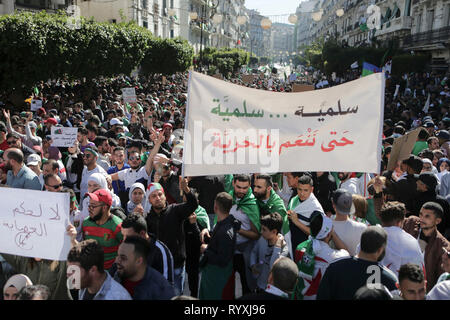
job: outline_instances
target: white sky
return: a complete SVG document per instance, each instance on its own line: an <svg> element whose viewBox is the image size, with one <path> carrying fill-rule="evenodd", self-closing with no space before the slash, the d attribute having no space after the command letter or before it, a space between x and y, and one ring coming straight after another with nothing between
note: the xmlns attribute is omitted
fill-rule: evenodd
<svg viewBox="0 0 450 320"><path fill-rule="evenodd" d="M302 0L245 0L245 6L250 9L255 9L259 11L261 15L267 16L276 15L287 15L283 20L285 21L278 21L282 18L280 17L271 20L274 22L287 22L287 17L288 19L289 14L295 13L297 7Z"/></svg>

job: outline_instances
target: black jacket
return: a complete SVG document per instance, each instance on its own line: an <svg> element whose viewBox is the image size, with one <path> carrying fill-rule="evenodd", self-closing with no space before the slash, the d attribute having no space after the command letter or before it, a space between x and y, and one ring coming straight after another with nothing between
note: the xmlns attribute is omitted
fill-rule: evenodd
<svg viewBox="0 0 450 320"><path fill-rule="evenodd" d="M174 174L176 173L171 173L169 177L165 181L162 177L159 182L164 189L166 197L169 203L169 204L176 203L181 203L183 202L183 198L180 194L179 184L179 180L178 175Z"/></svg>
<svg viewBox="0 0 450 320"><path fill-rule="evenodd" d="M147 266L146 272L143 279L140 282L135 288L134 291L133 300L169 300L176 295L173 288L169 283L159 272L149 266ZM123 283L117 273L114 275L114 279L120 283Z"/></svg>
<svg viewBox="0 0 450 320"><path fill-rule="evenodd" d="M414 208L414 201L418 194L417 187L417 178L413 175L408 174L405 178L398 181L393 185L394 199L403 203L404 203L407 211L407 216L412 215Z"/></svg>
<svg viewBox="0 0 450 320"><path fill-rule="evenodd" d="M236 219L231 214L227 218L217 223L212 232L211 237L207 249L204 253L201 263L202 266L207 263L221 267L225 267L233 258L235 248L237 232L238 232L241 226L241 222Z"/></svg>
<svg viewBox="0 0 450 320"><path fill-rule="evenodd" d="M332 194L337 188L336 181L334 177L328 172L324 172L322 176L316 178L314 188L314 194L322 206L325 212L330 212L334 213L331 200Z"/></svg>
<svg viewBox="0 0 450 320"><path fill-rule="evenodd" d="M172 254L174 259L174 269L181 267L184 264L186 256L185 251L185 237L183 229L183 221L196 210L198 206L198 202L193 193L191 192L186 194L187 202L178 204L166 204L166 208L159 213L155 212L153 206L146 218L149 232L155 234L156 238L164 243L168 247Z"/></svg>
<svg viewBox="0 0 450 320"><path fill-rule="evenodd" d="M193 177L189 183L189 187L195 188L199 194L198 199L200 207L201 206L205 209L208 214L214 214L214 204L215 198L217 194L224 191L224 176L200 176L198 177Z"/></svg>

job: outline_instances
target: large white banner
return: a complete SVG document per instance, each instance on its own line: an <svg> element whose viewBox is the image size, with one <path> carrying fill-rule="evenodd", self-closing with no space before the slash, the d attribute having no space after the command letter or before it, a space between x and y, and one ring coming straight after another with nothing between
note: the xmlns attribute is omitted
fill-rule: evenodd
<svg viewBox="0 0 450 320"><path fill-rule="evenodd" d="M195 72L191 71L189 77L187 114L183 158L183 175L190 176L242 173L313 171L340 171L378 173L380 168L384 97L384 77L381 72L331 88L298 93L281 93L248 88L223 81Z"/></svg>
<svg viewBox="0 0 450 320"><path fill-rule="evenodd" d="M40 191L9 188L0 188L0 202L2 206L2 210L0 210L0 254L3 253L54 260L67 260L67 255L70 249L71 245L70 237L66 234L66 228L69 222L70 203L68 193L60 193Z"/></svg>

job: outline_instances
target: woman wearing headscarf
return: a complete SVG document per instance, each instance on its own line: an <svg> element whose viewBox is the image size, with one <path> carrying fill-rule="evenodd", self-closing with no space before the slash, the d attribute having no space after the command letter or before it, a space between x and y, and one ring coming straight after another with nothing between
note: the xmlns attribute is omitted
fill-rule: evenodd
<svg viewBox="0 0 450 320"><path fill-rule="evenodd" d="M127 215L135 211L145 217L145 213L144 209L145 207L145 203L148 202L147 198L145 197L145 193L146 193L144 185L141 183L135 183L130 187L129 194L129 199L130 199L127 204L127 211L126 213Z"/></svg>
<svg viewBox="0 0 450 320"><path fill-rule="evenodd" d="M437 175L438 179L440 180L444 174L448 173L450 170L450 159L449 159L445 157L440 159L439 160L437 163L437 169L439 173Z"/></svg>
<svg viewBox="0 0 450 320"><path fill-rule="evenodd" d="M29 286L33 285L32 281L29 278L29 277L23 274L16 274L9 278L3 288L3 296L4 300L16 300L19 292L23 287Z"/></svg>
<svg viewBox="0 0 450 320"><path fill-rule="evenodd" d="M105 177L102 173L92 173L88 180L88 192L91 193L101 189L109 190L111 194L112 198L112 207L116 207L121 205L120 202L120 198L116 195L108 188L108 184ZM88 209L89 201L90 197L86 196L82 200L82 215L87 217L89 214Z"/></svg>

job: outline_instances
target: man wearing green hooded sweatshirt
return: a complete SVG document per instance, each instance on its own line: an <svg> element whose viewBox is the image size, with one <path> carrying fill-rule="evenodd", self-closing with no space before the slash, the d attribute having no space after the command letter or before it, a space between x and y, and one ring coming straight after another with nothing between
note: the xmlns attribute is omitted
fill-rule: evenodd
<svg viewBox="0 0 450 320"><path fill-rule="evenodd" d="M238 232L236 242L236 248L233 260L233 270L238 272L240 276L243 294L244 295L256 288L256 280L251 276L250 263L250 255L253 248L260 235L260 213L258 205L250 187L251 183L250 176L242 174L234 175L232 185L233 189L229 192L233 199L233 205L229 213L241 222L241 228Z"/></svg>

